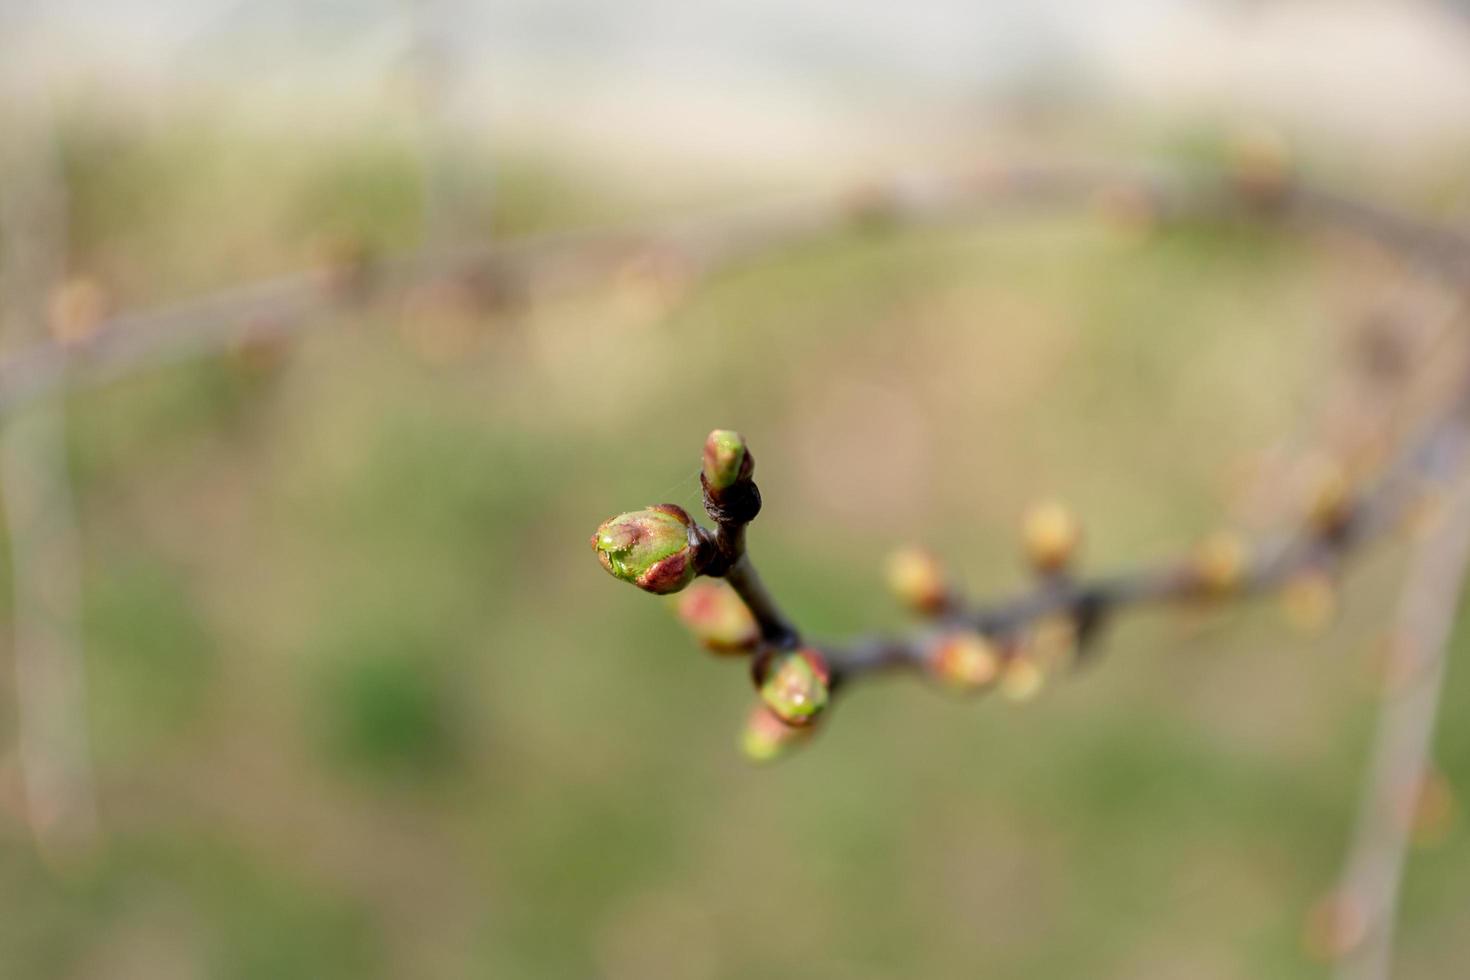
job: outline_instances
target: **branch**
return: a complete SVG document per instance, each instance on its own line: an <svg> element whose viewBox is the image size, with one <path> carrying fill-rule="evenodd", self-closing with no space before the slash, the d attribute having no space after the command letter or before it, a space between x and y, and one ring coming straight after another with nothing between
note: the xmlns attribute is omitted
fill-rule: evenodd
<svg viewBox="0 0 1470 980"><path fill-rule="evenodd" d="M65 419L60 405L42 402L24 417L8 420L0 434L0 488L6 520L13 595L12 644L16 682L18 751L29 827L44 858L64 860L91 843L96 831L96 810L89 742L85 665L80 644L80 567L77 529L65 452ZM7 301L0 315L6 336L46 336L48 295L60 283L65 266L66 197L41 97L7 118L12 124L0 157L0 291Z"/></svg>
<svg viewBox="0 0 1470 980"><path fill-rule="evenodd" d="M1252 547L1233 537L1210 539L1190 554L1169 558L1128 571L1087 578L1043 578L1033 589L995 604L963 605L941 617L939 629L916 637L876 637L824 651L837 679L853 679L876 670L899 667L924 668L933 660L935 639L958 628L972 630L1012 648L1026 629L1048 619L1072 623L1080 650L1085 650L1105 620L1129 607L1153 604L1186 604L1267 595L1306 574L1331 573L1357 548L1397 525L1418 498L1419 483L1458 463L1467 453L1462 432L1468 405L1462 399L1437 420L1357 499L1347 499L1334 483L1323 490L1306 525L1292 536Z"/></svg>
<svg viewBox="0 0 1470 980"><path fill-rule="evenodd" d="M696 560L696 567L700 574L725 578L754 617L762 640L768 645L779 648L793 648L801 642L798 631L780 609L760 578L745 548L745 528L758 515L761 505L760 491L753 478L754 460L741 434L728 430L716 430L709 435L704 448L701 481L705 510L717 527L714 535L701 531L699 541L702 552Z"/></svg>
<svg viewBox="0 0 1470 980"><path fill-rule="evenodd" d="M761 508L749 449L738 434L719 429L707 439L702 482L714 532L700 527L680 508L666 503L605 522L592 542L608 571L657 594L682 590L698 575L726 579L731 592L698 587L680 605L681 616L705 645L723 651L752 653L752 675L766 711L786 726L774 726L757 711L747 727L747 753L769 759L805 732L838 689L879 671L913 670L964 690L983 690L1014 677L1023 690L1033 688L1038 675L1031 655L1044 626L1059 626L1080 657L1106 621L1126 609L1149 604L1193 604L1259 596L1304 581L1319 583L1364 545L1402 523L1421 496L1422 484L1461 470L1467 458L1466 424L1470 417L1470 378L1465 378L1452 404L1426 426L1370 486L1355 494L1342 476L1325 480L1301 529L1285 538L1253 547L1235 536L1215 536L1189 553L1127 571L1094 577L1073 576L1068 568L1081 532L1069 515L1052 505L1027 516L1026 548L1041 577L1033 588L1004 602L967 603L924 560L905 560L892 580L900 596L935 619L935 626L911 635L870 637L842 645L803 642L756 577L745 552L745 527Z"/></svg>
<svg viewBox="0 0 1470 980"><path fill-rule="evenodd" d="M371 298L399 294L418 283L444 278L474 284L494 281L522 288L601 277L640 254L672 255L702 272L852 228L919 226L1004 217L1023 211L1102 204L1132 220L1172 221L1242 215L1293 219L1311 228L1343 230L1425 263L1426 270L1458 286L1470 268L1470 235L1311 185L1291 174L1285 160L1269 165L1248 161L1221 172L1186 175L1116 167L1011 165L944 177L892 179L853 190L719 212L680 221L663 220L539 234L490 245L451 247L383 258L358 253L323 266L92 324L88 336L38 342L0 361L0 414L61 387L102 383L119 375L227 348L254 337L291 334Z"/></svg>
<svg viewBox="0 0 1470 980"><path fill-rule="evenodd" d="M1459 472L1444 511L1418 542L1398 610L1396 651L1405 679L1385 690L1354 835L1334 904L1339 936L1347 947L1335 974L1341 980L1387 980L1391 973L1396 908L1415 806L1429 770L1433 733L1447 667L1448 646L1470 563L1470 478Z"/></svg>

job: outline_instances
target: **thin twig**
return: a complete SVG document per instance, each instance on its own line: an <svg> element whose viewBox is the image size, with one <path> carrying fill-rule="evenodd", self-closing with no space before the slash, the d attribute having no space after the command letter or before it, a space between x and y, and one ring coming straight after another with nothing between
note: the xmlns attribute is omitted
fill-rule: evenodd
<svg viewBox="0 0 1470 980"><path fill-rule="evenodd" d="M392 295L418 282L441 277L492 278L533 285L543 277L557 281L603 275L642 251L677 253L695 268L706 271L853 227L948 224L1009 216L1019 211L1087 204L1108 192L1121 191L1151 209L1154 217L1166 221L1246 213L1290 218L1313 228L1341 229L1423 262L1428 270L1459 286L1470 269L1470 237L1457 230L1285 178L1263 204L1240 192L1229 173L1179 174L1106 166L1037 166L1022 164L993 167L982 173L921 179L897 178L853 192L817 195L716 212L678 221L661 220L539 234L487 245L437 247L352 267L327 267L279 277L142 312L108 318L85 340L42 342L0 361L0 414L59 387L99 383L121 374L225 348L254 333L288 333L362 300L366 289ZM359 288L342 288L345 277Z"/></svg>
<svg viewBox="0 0 1470 980"><path fill-rule="evenodd" d="M696 567L700 574L724 578L742 599L754 618L764 644L776 648L792 648L801 641L794 624L782 611L758 574L746 550L746 529L759 514L762 504L759 488L754 479L754 458L738 433L716 431L706 443L701 485L705 509L716 526L713 534L695 524L690 530L696 549ZM718 474L718 455L723 437L733 472L711 482L711 477Z"/></svg>
<svg viewBox="0 0 1470 980"><path fill-rule="evenodd" d="M97 828L90 758L84 662L79 638L80 576L78 533L65 455L65 418L60 403L40 400L23 415L9 420L0 436L0 484L8 526L14 610L13 644L18 720L18 747L30 824L40 850L54 859L88 845ZM38 99L11 115L7 158L0 161L0 295L4 295L3 335L13 338L45 337L48 296L61 283L65 260L66 199L48 123Z"/></svg>
<svg viewBox="0 0 1470 980"><path fill-rule="evenodd" d="M1447 668L1448 646L1470 563L1470 477L1458 473L1442 515L1418 540L1397 615L1394 674L1404 671L1399 681L1385 689L1356 825L1338 893L1338 901L1356 920L1361 934L1339 962L1335 975L1341 980L1387 980L1391 973L1396 910L1416 802L1428 770L1435 723Z"/></svg>
<svg viewBox="0 0 1470 980"><path fill-rule="evenodd" d="M1133 570L1096 576L1039 581L1032 589L1000 602L974 604L959 600L956 611L946 615L936 628L915 636L866 638L845 646L818 646L838 679L847 681L878 670L898 668L925 669L930 660L935 635L961 627L1005 640L1046 619L1060 617L1075 624L1080 642L1087 643L1104 620L1129 607L1171 603L1196 603L1271 593L1302 573L1332 571L1355 549L1399 524L1417 499L1422 482L1460 464L1466 452L1463 428L1467 407L1463 396L1420 434L1385 473L1352 504L1339 523L1329 528L1309 526L1274 544L1262 544L1223 595L1199 574L1197 559L1172 557Z"/></svg>

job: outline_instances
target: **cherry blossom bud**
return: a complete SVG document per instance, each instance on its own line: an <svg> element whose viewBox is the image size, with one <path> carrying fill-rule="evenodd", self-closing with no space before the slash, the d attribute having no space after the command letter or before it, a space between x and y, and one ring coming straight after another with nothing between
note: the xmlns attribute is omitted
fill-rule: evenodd
<svg viewBox="0 0 1470 980"><path fill-rule="evenodd" d="M742 653L753 649L760 640L759 627L746 605L729 585L722 580L701 580L694 583L680 595L677 601L677 615L704 646L713 651L724 653Z"/></svg>
<svg viewBox="0 0 1470 980"><path fill-rule="evenodd" d="M694 577L693 550L689 542L690 517L682 508L672 504L660 504L613 518L601 525L591 541L604 568L614 576L655 594L673 593L683 589Z"/></svg>
<svg viewBox="0 0 1470 980"><path fill-rule="evenodd" d="M996 682L1001 673L1001 656L993 642L978 632L966 630L940 636L928 651L927 664L932 675L947 687L958 692L976 692L986 689Z"/></svg>
<svg viewBox="0 0 1470 980"><path fill-rule="evenodd" d="M924 549L912 547L898 550L889 557L885 570L888 587L896 597L908 607L918 612L931 615L940 611L947 605L950 593L945 572L939 560L930 552Z"/></svg>
<svg viewBox="0 0 1470 980"><path fill-rule="evenodd" d="M1305 633L1314 634L1324 631L1332 622L1336 614L1337 605L1335 584L1328 573L1319 569L1310 569L1293 576L1285 585L1281 593L1283 609L1290 624Z"/></svg>
<svg viewBox="0 0 1470 980"><path fill-rule="evenodd" d="M752 708L740 737L739 745L743 755L749 760L756 763L769 763L787 755L810 739L815 730L813 726L794 727L781 720L763 703L758 703Z"/></svg>
<svg viewBox="0 0 1470 980"><path fill-rule="evenodd" d="M743 436L732 430L714 430L708 435L703 452L703 475L706 486L712 491L723 491L739 481L749 479L753 471L753 461Z"/></svg>
<svg viewBox="0 0 1470 980"><path fill-rule="evenodd" d="M74 345L90 340L97 332L107 314L110 303L106 290L95 280L87 277L69 279L53 291L49 298L47 310L48 325L55 339L65 345Z"/></svg>
<svg viewBox="0 0 1470 980"><path fill-rule="evenodd" d="M772 654L760 668L759 691L762 700L775 716L788 725L801 726L810 724L827 706L830 693L830 673L826 662L818 652L809 647L793 651L779 651Z"/></svg>
<svg viewBox="0 0 1470 980"><path fill-rule="evenodd" d="M1018 703L1032 700L1040 693L1045 683L1045 674L1034 658L1027 655L1016 655L1005 662L1000 682L1000 693L1005 699Z"/></svg>
<svg viewBox="0 0 1470 980"><path fill-rule="evenodd" d="M1081 543L1082 529L1077 517L1064 505L1055 501L1048 501L1032 506L1024 515L1022 529L1023 545L1027 558L1034 568L1045 574L1053 574L1062 571L1073 559Z"/></svg>
<svg viewBox="0 0 1470 980"><path fill-rule="evenodd" d="M1227 594L1239 587L1246 569L1247 559L1246 545L1239 535L1228 531L1219 531L1208 536L1195 548L1191 561L1191 572L1201 588L1210 594L1221 595Z"/></svg>
<svg viewBox="0 0 1470 980"><path fill-rule="evenodd" d="M1340 464L1330 461L1321 461L1315 467L1311 477L1308 508L1308 519L1312 527L1321 533L1329 535L1341 531L1351 518L1354 505L1352 480Z"/></svg>
<svg viewBox="0 0 1470 980"><path fill-rule="evenodd" d="M1290 187L1293 165L1290 147L1280 133L1270 129L1256 127L1236 134L1229 145L1229 173L1236 190L1247 202L1258 207L1269 207L1279 204Z"/></svg>

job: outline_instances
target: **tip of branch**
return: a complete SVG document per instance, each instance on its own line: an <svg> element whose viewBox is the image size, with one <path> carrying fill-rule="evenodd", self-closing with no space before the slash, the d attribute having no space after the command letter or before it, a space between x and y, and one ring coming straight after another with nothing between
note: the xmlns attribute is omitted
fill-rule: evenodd
<svg viewBox="0 0 1470 980"><path fill-rule="evenodd" d="M705 484L711 491L722 491L741 481L750 479L753 473L753 461L744 437L734 430L718 429L710 433L704 445L702 470Z"/></svg>

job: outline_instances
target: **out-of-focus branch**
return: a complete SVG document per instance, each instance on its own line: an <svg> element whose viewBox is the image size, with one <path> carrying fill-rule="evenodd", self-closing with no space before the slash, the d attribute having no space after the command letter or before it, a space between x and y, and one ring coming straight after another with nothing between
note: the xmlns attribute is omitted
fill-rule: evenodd
<svg viewBox="0 0 1470 980"><path fill-rule="evenodd" d="M456 88L457 54L453 49L450 22L442 0L405 0L410 35L407 56L415 119L415 144L421 169L422 207L422 241L425 245L440 246L455 239L464 226L462 210L465 203L451 159L452 149L447 117L447 104Z"/></svg>
<svg viewBox="0 0 1470 980"><path fill-rule="evenodd" d="M849 228L956 223L1034 210L1117 200L1159 222L1243 214L1293 220L1311 228L1339 229L1421 262L1426 269L1458 285L1470 269L1470 235L1311 185L1284 172L1243 182L1232 172L1187 175L1114 167L1017 164L954 176L901 177L851 190L717 212L679 221L664 220L542 234L486 245L439 247L376 261L351 261L238 287L153 310L108 318L86 339L37 343L0 361L0 414L58 387L105 381L127 372L229 347L249 335L291 332L373 294L396 293L413 284L438 278L507 281L526 287L605 275L640 253L676 254L690 268L705 271Z"/></svg>
<svg viewBox="0 0 1470 980"><path fill-rule="evenodd" d="M1391 974L1395 921L1401 880L1418 796L1429 771L1434 728L1447 666L1447 650L1470 563L1470 480L1462 468L1456 475L1441 513L1417 543L1397 615L1394 680L1385 690L1352 842L1335 901L1337 914L1351 931L1335 974L1341 980L1386 980ZM1461 428L1460 440L1470 438Z"/></svg>
<svg viewBox="0 0 1470 980"><path fill-rule="evenodd" d="M1251 549L1243 544L1228 561L1205 552L1168 559L1130 571L1092 578L1047 578L1025 593L997 603L957 603L932 632L910 637L876 637L845 646L821 649L839 683L879 670L901 668L931 669L937 646L944 634L962 628L999 640L1002 648L1040 622L1052 620L1071 624L1079 644L1086 644L1104 620L1129 607L1151 604L1208 602L1273 593L1301 574L1333 572L1352 552L1400 523L1420 498L1424 482L1463 465L1467 449L1464 431L1468 400L1462 395L1438 418L1432 421L1365 493L1334 505L1335 512L1311 522L1289 537Z"/></svg>
<svg viewBox="0 0 1470 980"><path fill-rule="evenodd" d="M85 676L79 633L80 591L77 531L65 456L64 417L61 405L41 400L7 422L0 436L0 483L9 535L13 606L13 645L18 721L18 748L30 825L42 853L59 859L88 844L95 833L96 817L90 758ZM49 127L36 100L5 114L9 126L0 163L0 331L7 340L36 342L47 336L47 301L65 273L66 199Z"/></svg>

